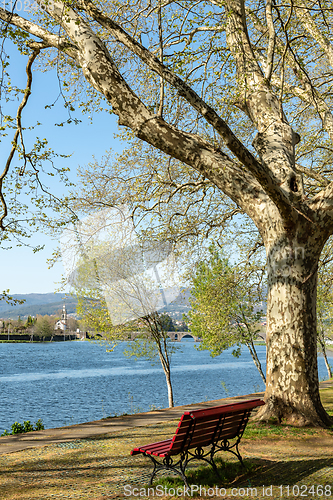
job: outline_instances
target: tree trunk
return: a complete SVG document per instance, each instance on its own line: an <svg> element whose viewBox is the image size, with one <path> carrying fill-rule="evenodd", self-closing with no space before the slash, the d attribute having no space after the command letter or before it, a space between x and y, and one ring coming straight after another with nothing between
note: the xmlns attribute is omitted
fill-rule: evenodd
<svg viewBox="0 0 333 500"><path fill-rule="evenodd" d="M331 366L329 363L327 358L326 347L325 348L323 351L323 353L325 364L328 372L328 376L330 380L333 376Z"/></svg>
<svg viewBox="0 0 333 500"><path fill-rule="evenodd" d="M276 421L294 425L331 426L331 419L322 406L319 393L317 359L316 297L317 275L317 265L322 245L318 243L320 236L310 238L309 228L304 228L301 239L296 240L283 234L266 245L268 257L267 339L267 372L265 397L266 405L258 411L257 419L265 421ZM313 224L311 227L313 236Z"/></svg>
<svg viewBox="0 0 333 500"><path fill-rule="evenodd" d="M174 407L173 392L171 380L170 357L170 353L168 349L167 338L166 332L163 329L158 313L154 313L150 315L147 315L144 319L149 329L149 331L156 345L161 364L165 375L168 393L168 401L169 407Z"/></svg>
<svg viewBox="0 0 333 500"><path fill-rule="evenodd" d="M168 400L169 408L174 407L173 392L171 381L171 377L170 370L166 372L165 371L166 380L168 391Z"/></svg>
<svg viewBox="0 0 333 500"><path fill-rule="evenodd" d="M332 370L327 357L325 339L325 335L323 330L321 330L318 334L318 338L321 348L322 353L324 358L325 363L328 374L329 379L331 379L333 375L332 374Z"/></svg>
<svg viewBox="0 0 333 500"><path fill-rule="evenodd" d="M174 407L173 395L173 391L172 387L171 378L170 365L168 359L165 359L165 357L162 352L160 346L158 347L159 355L161 363L166 379L167 388L168 392L168 400L169 408Z"/></svg>
<svg viewBox="0 0 333 500"><path fill-rule="evenodd" d="M265 385L266 383L266 379L264 374L262 370L261 364L259 359L254 345L252 341L251 342L247 342L246 344L249 350L255 365L264 383Z"/></svg>

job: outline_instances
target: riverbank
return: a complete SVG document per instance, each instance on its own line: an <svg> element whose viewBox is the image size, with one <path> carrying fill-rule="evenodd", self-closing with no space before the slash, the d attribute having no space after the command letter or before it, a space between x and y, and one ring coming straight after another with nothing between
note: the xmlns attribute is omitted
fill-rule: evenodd
<svg viewBox="0 0 333 500"><path fill-rule="evenodd" d="M14 343L37 342L59 342L75 340L79 340L76 333L70 333L66 334L57 334L45 336L40 336L31 334L0 334L0 343Z"/></svg>
<svg viewBox="0 0 333 500"><path fill-rule="evenodd" d="M75 440L90 439L122 430L161 424L175 419L179 419L185 410L190 409L202 409L229 403L238 402L247 399L254 399L263 397L264 393L256 393L249 395L204 402L196 404L179 406L172 408L161 409L148 412L125 415L117 417L105 418L101 420L57 428L0 437L0 455L21 451L27 449L60 443L64 443Z"/></svg>
<svg viewBox="0 0 333 500"><path fill-rule="evenodd" d="M35 447L0 455L0 499L5 500L48 500L52 499L99 500L134 498L139 496L124 495L130 490L147 486L151 470L151 461L144 457L131 457L130 452L137 444L166 439L174 434L178 416L183 410L179 407L171 410L163 410L105 420L33 433L35 436L21 435L22 440L34 438ZM225 498L263 498L263 486L272 490L264 490L271 499L295 498L297 491L307 492L307 498L329 497L320 494L319 485L333 486L333 431L322 429L298 429L280 426L260 426L250 422L242 440L240 450L245 460L247 471L240 470L232 456L222 456L229 466L219 469L224 478L221 482L215 480L210 486L207 470L200 475L195 468L191 469L190 482L207 487L217 485L226 490ZM325 408L333 415L333 381L321 382L321 396ZM94 433L79 436L74 434L78 428L83 430L86 424ZM243 494L249 487L257 489L257 496ZM58 432L58 441L49 442L52 431ZM16 436L0 438L0 444L9 439L15 441ZM107 424L115 426L107 428L107 433L98 433ZM72 432L72 439L63 437L62 432ZM38 441L38 433L44 433L44 442ZM168 495L158 497L165 500L173 497ZM315 494L311 496L310 489L313 485ZM164 482L163 488L173 486ZM207 405L212 402L205 402L200 405ZM217 498L214 494L208 498Z"/></svg>

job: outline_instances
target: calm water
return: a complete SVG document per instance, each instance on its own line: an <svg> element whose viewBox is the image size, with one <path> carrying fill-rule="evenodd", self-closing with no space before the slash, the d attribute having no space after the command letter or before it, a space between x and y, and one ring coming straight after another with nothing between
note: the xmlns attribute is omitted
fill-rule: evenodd
<svg viewBox="0 0 333 500"><path fill-rule="evenodd" d="M167 393L164 374L158 363L153 366L149 361L142 360L136 361L125 358L122 352L124 345L120 345L112 352L106 352L105 347L94 343L77 341L39 344L10 344L0 343L0 382L1 392L0 433L4 428L9 429L13 421L18 421L42 419L46 428L95 420L107 416L125 412L148 411L152 406L164 408L168 406ZM265 389L246 347L238 360L233 357L230 350L213 359L208 352L196 350L192 341L184 341L179 343L180 349L172 355L172 376L175 404L179 405L217 399L228 396L246 394ZM328 378L323 359L319 357L319 375L321 379ZM258 346L257 350L262 364L265 370L265 346Z"/></svg>

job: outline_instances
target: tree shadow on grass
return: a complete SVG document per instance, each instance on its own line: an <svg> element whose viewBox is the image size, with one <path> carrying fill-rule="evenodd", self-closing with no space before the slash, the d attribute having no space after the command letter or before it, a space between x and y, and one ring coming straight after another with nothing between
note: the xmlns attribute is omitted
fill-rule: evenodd
<svg viewBox="0 0 333 500"><path fill-rule="evenodd" d="M244 478L240 477L234 484L240 485L250 480L252 486L260 486L265 483L266 484L278 486L283 485L293 485L301 482L306 483L309 476L313 482L317 472L322 484L329 484L333 478L333 458L314 459L304 460L292 460L288 461L282 460L266 460L253 458L247 461L253 469L246 473Z"/></svg>
<svg viewBox="0 0 333 500"><path fill-rule="evenodd" d="M284 460L268 460L257 458L252 458L244 461L247 468L242 468L238 462L223 462L216 459L216 463L220 479L218 479L213 470L210 466L201 466L195 469L191 468L186 471L189 485L193 484L205 487L213 487L217 486L225 488L229 488L246 486L261 487L263 484L276 486L285 485L293 485L301 482L306 483L309 476L313 482L316 472L320 478L321 484L331 484L333 477L333 459L329 458L322 459L300 460L282 461ZM184 482L178 477L169 475L166 477L157 477L154 482L154 486L160 484L169 488L182 487Z"/></svg>
<svg viewBox="0 0 333 500"><path fill-rule="evenodd" d="M227 494L224 498L232 498L236 500L247 499L264 499L267 495L263 495L263 486L275 488L275 494L268 491L268 498L277 499L294 497L292 489L294 485L307 485L309 489L312 485L327 485L332 484L333 474L333 459L293 460L289 461L275 460L268 460L257 458L245 459L246 469L242 468L238 462L226 462L216 459L217 466L221 481L217 478L211 467L202 466L188 469L187 476L189 485L202 486L202 491L207 491L203 497L196 492L189 497L170 496L170 492L165 496L159 496L161 500L170 500L182 498L193 498L205 500L209 497L214 498L222 498L208 494L208 488L226 489ZM153 489L161 485L164 491L175 491L184 487L182 480L177 476L172 476L165 473L155 478ZM98 497L94 500L132 499L132 496L128 497L110 492L109 494ZM241 493L240 497L236 494L228 495L232 489ZM142 477L141 489L144 487L144 477ZM320 498L309 494L310 498ZM287 494L286 486L291 487ZM152 488L146 484L145 489ZM302 491L300 486L297 494ZM286 493L286 496L281 496L281 493ZM254 491L258 493L254 497ZM318 482L316 476L316 472L318 476Z"/></svg>
<svg viewBox="0 0 333 500"><path fill-rule="evenodd" d="M94 500L103 494L116 494L115 498L122 498L122 495L116 492L123 489L123 485L127 484L137 477L143 478L145 484L149 479L149 471L146 464L140 461L134 465L130 457L124 457L123 453L113 451L113 455L100 451L95 452L90 449L78 448L63 449L54 447L50 450L44 449L44 453L40 456L34 454L30 457L26 452L22 461L13 460L8 462L0 471L0 500L15 499L43 499L55 496L54 492L75 498L90 498ZM56 455L56 451L60 451L61 455Z"/></svg>

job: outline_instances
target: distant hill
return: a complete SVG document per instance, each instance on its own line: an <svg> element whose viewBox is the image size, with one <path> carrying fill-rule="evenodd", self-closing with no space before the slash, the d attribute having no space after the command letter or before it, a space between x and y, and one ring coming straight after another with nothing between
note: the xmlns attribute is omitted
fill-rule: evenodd
<svg viewBox="0 0 333 500"><path fill-rule="evenodd" d="M38 314L43 315L50 315L55 314L61 311L64 303L66 304L67 314L76 313L77 299L64 293L47 293L45 294L21 294L13 295L14 299L25 300L24 304L10 307L5 301L0 301L0 318L5 319L17 319L19 315L22 319L28 315L35 316ZM187 314L190 308L189 298L192 291L188 288L182 288L179 296L170 304L160 310L161 313L169 313L175 319L182 319L183 313ZM262 309L265 315L267 306L265 301L258 305L256 309Z"/></svg>
<svg viewBox="0 0 333 500"><path fill-rule="evenodd" d="M74 313L76 309L77 300L74 298L63 293L48 293L44 294L14 294L13 298L25 301L22 305L10 306L5 302L1 300L0 305L0 318L5 319L17 319L19 315L22 318L29 316L27 315L36 316L37 314L46 315L56 314L57 312L62 310L64 302L66 305L67 313Z"/></svg>
<svg viewBox="0 0 333 500"><path fill-rule="evenodd" d="M10 306L4 301L0 301L0 318L5 319L17 319L19 315L23 319L29 315L34 316L38 314L43 315L51 315L61 311L64 303L66 304L66 309L68 314L75 313L76 309L77 301L74 297L68 296L64 293L55 293L35 294L17 294L13 295L13 298L26 301L22 305ZM189 290L183 289L181 294L177 297L173 303L163 308L160 312L176 313L180 320L183 313L189 312L189 305L188 298L190 294Z"/></svg>
<svg viewBox="0 0 333 500"><path fill-rule="evenodd" d="M191 307L189 302L189 298L191 294L190 289L186 288L182 288L179 294L174 301L166 306L159 310L160 313L166 313L170 315L174 320L182 320L183 314L187 314Z"/></svg>

